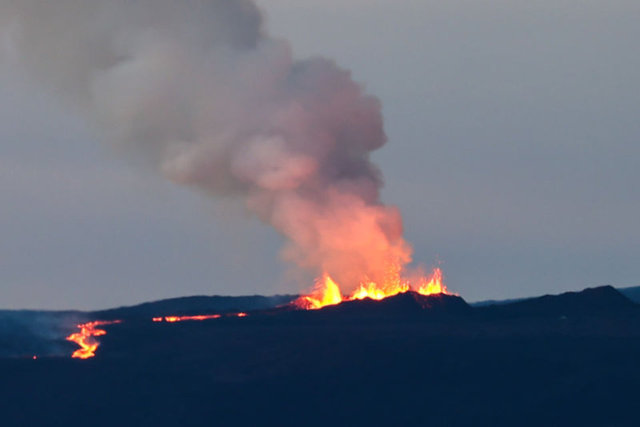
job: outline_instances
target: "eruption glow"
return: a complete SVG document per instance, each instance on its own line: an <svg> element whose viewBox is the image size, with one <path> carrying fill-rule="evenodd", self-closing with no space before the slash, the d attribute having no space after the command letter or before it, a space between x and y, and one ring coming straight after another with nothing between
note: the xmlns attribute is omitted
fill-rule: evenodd
<svg viewBox="0 0 640 427"><path fill-rule="evenodd" d="M264 24L264 16L254 0L183 0L178 7L174 0L139 0L135 1L77 0L18 0L0 2L0 45L31 74L102 132L103 138L148 158L167 179L214 196L237 197L251 214L278 231L286 240L280 256L298 271L297 277L321 277L311 294L298 299L298 307L314 309L352 299L380 299L411 290L424 294L446 292L439 269L428 279L407 279L406 267L412 262L412 247L404 238L400 210L383 203L379 195L383 184L382 174L370 155L386 143L380 101L352 79L351 73L327 58L295 59L288 41L270 36ZM153 319L168 322L211 318L206 315ZM86 330L87 337L98 335L100 330ZM91 354L90 345L80 354Z"/></svg>
<svg viewBox="0 0 640 427"><path fill-rule="evenodd" d="M389 271L400 271L411 262L412 247L404 240L400 211L381 202L382 174L369 156L386 143L380 101L352 79L351 73L327 58L295 59L288 41L269 36L260 8L251 0L183 0L178 8L174 0L141 0L135 1L77 0L22 0L0 2L0 42L12 58L102 132L103 138L149 159L166 178L213 196L232 196L241 200L251 214L275 228L286 240L281 256L306 280L326 272L324 300L308 303L314 306L335 302L342 298L326 277L350 293L358 287L357 296L383 297L404 284L387 278Z"/></svg>
<svg viewBox="0 0 640 427"><path fill-rule="evenodd" d="M299 308L304 309L317 309L329 305L338 304L344 300L339 287L331 278L327 273L322 278L317 281L311 294L306 296L302 296L295 301L295 305Z"/></svg>
<svg viewBox="0 0 640 427"><path fill-rule="evenodd" d="M221 314L192 315L182 316L175 316L153 317L152 320L154 322L162 322L173 323L185 321L200 321L214 319L218 319L223 317L245 317L249 315L244 312L237 312L223 315Z"/></svg>
<svg viewBox="0 0 640 427"><path fill-rule="evenodd" d="M344 301L357 300L368 298L376 300L381 300L388 297L411 290L423 295L441 294L440 293L448 294L449 292L443 282L442 272L440 268L434 268L432 275L428 279L423 277L419 279L415 287L407 280L402 280L397 272L390 274L388 280L379 284L372 281L368 281L361 283L357 289L350 296L344 297L341 292L339 285L326 273L322 279L318 281L310 295L303 296L299 298L294 303L298 308L305 309L318 309L330 305L338 304Z"/></svg>
<svg viewBox="0 0 640 427"><path fill-rule="evenodd" d="M115 321L93 321L77 325L80 331L72 334L67 337L66 340L74 342L80 346L81 348L75 351L72 355L73 358L87 359L95 356L95 352L100 343L93 337L106 335L106 331L97 327L122 322L116 319Z"/></svg>
<svg viewBox="0 0 640 427"><path fill-rule="evenodd" d="M165 322L172 323L184 321L199 321L211 319L216 319L222 316L219 314L213 314L211 315L204 315L182 316L174 316L156 317L152 318L152 322Z"/></svg>
<svg viewBox="0 0 640 427"><path fill-rule="evenodd" d="M421 277L414 288L409 281L401 279L397 269L388 275L388 280L380 284L372 281L363 282L350 296L343 296L338 284L326 273L316 283L311 294L300 297L292 304L299 309L306 310L314 310L352 300L361 300L367 298L379 300L412 290L423 295L428 295L444 293L449 293L444 283L441 268L435 268L429 279ZM99 344L95 337L105 335L106 331L97 327L121 322L119 319L114 321L94 321L76 325L81 330L70 335L65 339L76 343L81 347L72 354L73 358L87 359L94 357ZM245 317L249 314L245 312L234 312L236 313L175 316L167 316L153 317L152 322L160 322L173 323L187 321L199 321L229 317Z"/></svg>

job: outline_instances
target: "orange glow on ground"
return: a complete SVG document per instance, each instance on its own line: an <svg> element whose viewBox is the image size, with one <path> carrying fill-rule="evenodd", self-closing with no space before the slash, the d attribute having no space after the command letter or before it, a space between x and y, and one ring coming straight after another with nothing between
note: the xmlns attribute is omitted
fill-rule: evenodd
<svg viewBox="0 0 640 427"><path fill-rule="evenodd" d="M153 322L165 322L172 323L186 321L199 321L211 319L216 319L222 316L219 314L213 314L211 315L203 315L181 316L176 316L154 317L152 319Z"/></svg>
<svg viewBox="0 0 640 427"><path fill-rule="evenodd" d="M350 296L344 296L341 292L340 287L326 272L323 276L316 284L310 295L301 296L294 303L298 308L305 309L318 309L330 305L338 304L344 301L368 299L381 300L385 298L412 290L423 295L442 294L440 293L448 294L449 292L443 282L443 276L440 268L434 268L431 277L421 277L415 286L411 284L408 280L401 279L400 274L396 271L391 272L388 278L384 283L380 284L370 281L363 281Z"/></svg>
<svg viewBox="0 0 640 427"><path fill-rule="evenodd" d="M80 331L67 336L65 340L73 342L80 346L72 355L73 358L87 359L95 356L95 352L100 343L93 337L106 335L106 331L97 327L121 322L118 320L115 321L95 321L77 325Z"/></svg>
<svg viewBox="0 0 640 427"><path fill-rule="evenodd" d="M221 314L209 314L207 315L201 315L179 316L175 316L153 317L152 320L154 322L162 322L173 323L185 321L200 321L212 319L218 319L224 316L223 315ZM237 312L224 315L227 317L244 317L248 316L248 313L242 312Z"/></svg>

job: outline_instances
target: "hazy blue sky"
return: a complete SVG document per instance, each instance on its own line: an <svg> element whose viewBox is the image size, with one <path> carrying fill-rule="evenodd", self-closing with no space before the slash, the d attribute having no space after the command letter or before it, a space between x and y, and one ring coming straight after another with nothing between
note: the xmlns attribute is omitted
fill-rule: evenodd
<svg viewBox="0 0 640 427"><path fill-rule="evenodd" d="M398 205L404 214L406 238L414 245L414 259L430 266L440 259L449 287L469 300L525 296L605 284L631 286L640 284L640 167L640 24L639 1L599 1L321 0L260 0L272 34L289 39L297 56L321 55L334 58L382 100L389 143L374 156L385 175L384 201ZM231 203L213 202L163 180L142 165L102 143L80 120L5 66L0 72L0 308L99 308L190 294L236 294L297 292L302 290L284 277L284 266L278 261L279 237Z"/></svg>

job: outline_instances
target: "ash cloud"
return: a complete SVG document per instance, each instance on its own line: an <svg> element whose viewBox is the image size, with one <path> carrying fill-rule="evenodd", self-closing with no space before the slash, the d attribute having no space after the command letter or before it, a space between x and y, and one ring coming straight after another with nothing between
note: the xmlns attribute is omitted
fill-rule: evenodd
<svg viewBox="0 0 640 427"><path fill-rule="evenodd" d="M165 0L59 0L51 3L33 0L4 0L0 5L0 21L3 46L35 77L101 130L105 139L146 155L166 177L175 182L202 190L213 196L242 197L248 210L276 229L287 239L281 257L301 269L317 274L325 270L348 290L364 278L381 281L389 270L410 263L411 249L402 236L402 219L397 209L380 203L381 173L370 160L370 153L386 143L379 99L365 93L346 71L327 58L294 59L288 42L268 36L261 11L251 0L187 0L180 2Z"/></svg>

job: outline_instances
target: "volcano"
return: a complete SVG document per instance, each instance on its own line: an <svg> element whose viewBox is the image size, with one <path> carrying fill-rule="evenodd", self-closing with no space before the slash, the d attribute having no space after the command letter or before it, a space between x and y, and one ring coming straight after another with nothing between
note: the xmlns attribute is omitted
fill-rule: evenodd
<svg viewBox="0 0 640 427"><path fill-rule="evenodd" d="M326 316L344 315L351 316L375 316L400 318L405 317L452 317L467 316L471 314L473 310L461 296L442 293L438 294L424 295L414 291L407 291L380 300L368 299L345 301L339 304L325 307L318 311Z"/></svg>
<svg viewBox="0 0 640 427"><path fill-rule="evenodd" d="M218 300L180 299L173 308L170 301L117 310L121 323L104 325L96 355L86 360L70 359L74 344L63 340L69 351L64 357L0 357L0 399L10 403L0 414L1 426L43 425L71 425L79 419L90 419L92 425L188 426L220 425L428 425L439 426L638 425L640 418L635 405L640 376L637 361L640 356L640 308L609 286L544 297L509 304L475 308L459 296L447 294L422 295L409 290L380 300L368 299L352 300L310 311L278 299L245 299L225 301L225 307L248 311L246 317L237 317L230 313L200 321L152 322L152 316L179 312L191 316L216 314L198 311ZM84 321L99 321L100 313L84 313ZM268 309L254 304L285 304ZM79 330L73 324L68 332Z"/></svg>

